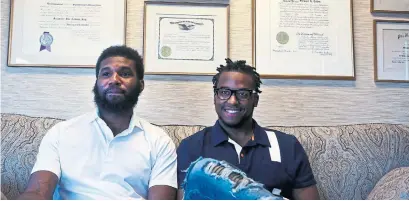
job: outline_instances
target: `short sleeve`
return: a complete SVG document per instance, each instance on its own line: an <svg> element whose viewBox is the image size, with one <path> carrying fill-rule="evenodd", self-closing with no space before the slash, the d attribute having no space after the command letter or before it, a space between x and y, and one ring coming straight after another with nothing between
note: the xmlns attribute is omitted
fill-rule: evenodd
<svg viewBox="0 0 409 201"><path fill-rule="evenodd" d="M298 139L294 137L295 139L294 150L296 167L295 178L293 186L295 189L308 187L316 184L312 169L310 165L308 157L304 149Z"/></svg>
<svg viewBox="0 0 409 201"><path fill-rule="evenodd" d="M40 144L39 149L37 156L36 161L33 168L31 172L32 173L39 171L49 171L57 175L58 178L60 178L61 172L61 170L59 152L59 128L58 124L54 126L45 134Z"/></svg>
<svg viewBox="0 0 409 201"><path fill-rule="evenodd" d="M166 136L167 137L161 137L158 141L161 143L158 143L156 149L158 150L157 153L156 160L152 169L149 184L149 188L156 185L165 185L177 188L177 175L176 171L177 165L177 160L176 149L174 144L170 137Z"/></svg>

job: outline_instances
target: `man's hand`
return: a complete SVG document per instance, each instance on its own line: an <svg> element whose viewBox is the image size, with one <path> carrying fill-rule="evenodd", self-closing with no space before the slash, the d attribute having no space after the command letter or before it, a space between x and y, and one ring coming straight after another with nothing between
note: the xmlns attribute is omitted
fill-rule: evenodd
<svg viewBox="0 0 409 201"><path fill-rule="evenodd" d="M39 200L52 200L55 189L58 182L58 176L53 173L49 171L38 171L33 173L30 177L26 190L16 199L21 200L32 200L30 199Z"/></svg>
<svg viewBox="0 0 409 201"><path fill-rule="evenodd" d="M149 188L148 196L148 200L175 200L176 198L176 189L172 187L164 185L157 185L155 186L151 186L153 187Z"/></svg>
<svg viewBox="0 0 409 201"><path fill-rule="evenodd" d="M184 190L183 189L179 189L177 193L177 200L183 200L184 192Z"/></svg>

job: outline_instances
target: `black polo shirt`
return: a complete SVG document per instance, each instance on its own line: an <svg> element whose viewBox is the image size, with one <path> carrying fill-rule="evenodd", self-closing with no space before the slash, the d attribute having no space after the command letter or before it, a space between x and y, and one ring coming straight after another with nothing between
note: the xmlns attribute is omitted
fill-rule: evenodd
<svg viewBox="0 0 409 201"><path fill-rule="evenodd" d="M182 140L177 150L178 160L178 183L180 187L185 177L183 170L187 169L191 163L201 156L207 158L211 158L226 161L240 169L247 174L247 176L258 182L262 183L267 190L271 191L276 188L281 190L281 195L289 199L293 199L292 192L293 189L307 187L316 184L316 182L305 151L295 136L290 135L274 130L268 131L275 133L278 142L281 158L281 162L273 161L270 156L270 142L266 130L261 127L254 120L254 138L249 141L242 149L239 163L239 157L233 144L228 141L228 136L217 121L214 126L206 128Z"/></svg>

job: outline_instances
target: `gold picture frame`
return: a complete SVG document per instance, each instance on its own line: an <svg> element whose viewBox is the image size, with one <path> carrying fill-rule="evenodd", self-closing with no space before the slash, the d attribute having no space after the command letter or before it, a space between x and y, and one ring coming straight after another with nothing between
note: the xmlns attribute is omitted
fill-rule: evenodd
<svg viewBox="0 0 409 201"><path fill-rule="evenodd" d="M144 32L143 41L145 74L152 74L161 75L165 74L172 75L213 75L216 71L216 67L223 63L225 58L229 57L230 53L229 48L229 21L230 5L226 4L185 2L145 1L144 8Z"/></svg>
<svg viewBox="0 0 409 201"><path fill-rule="evenodd" d="M409 0L371 0L370 7L371 14L372 13L396 13L409 14ZM405 9L406 6L406 11Z"/></svg>
<svg viewBox="0 0 409 201"><path fill-rule="evenodd" d="M324 20L333 20L332 24L340 24L335 20L340 20L346 27L328 27L328 31L334 28L338 30L334 38L343 38L344 41L336 41L337 44L343 44L346 46L340 51L333 54L343 53L343 57L338 58L338 61L347 62L342 65L338 65L340 73L321 73L325 70L317 69L315 63L305 68L311 68L311 72L305 69L296 69L296 66L290 63L299 60L299 64L305 67L304 62L311 58L308 54L296 53L298 50L294 42L291 50L282 51L284 52L288 51L287 60L289 63L281 63L282 69L272 70L271 59L268 61L264 58L272 58L271 53L276 50L264 46L270 45L274 35L268 35L271 31L271 26L278 26L280 18L280 9L279 4L286 2L267 0L252 0L252 30L253 35L252 40L252 57L253 63L262 78L281 79L300 79L323 80L356 80L356 74L354 52L353 15L352 8L353 10L352 0L344 0L344 4L340 7L339 0L327 1L317 8L324 10L330 6L337 6L336 13L339 18L323 19ZM283 31L284 38L288 39L289 42L289 37L297 38L297 33L288 33ZM258 14L263 21L260 31L257 25L258 21L257 18ZM322 68L331 68L338 62L334 62ZM277 51L278 53L287 44L283 45L279 44ZM305 58L291 57L291 52L295 55L301 55ZM273 19L278 21L271 22L267 26L265 22L269 23L267 19ZM280 55L273 58L276 61L282 59ZM292 6L296 4L289 2L287 6ZM328 61L323 61L317 60L316 63L322 63ZM261 15L257 12L258 7L261 10ZM312 29L307 31L315 32L316 30ZM294 72L291 72L290 68L294 68ZM349 17L344 17L347 12ZM277 38L281 31L274 37ZM292 27L286 30L294 30ZM291 10L295 12L296 8ZM303 12L297 12L298 15ZM323 30L317 30L318 33ZM270 11L271 8L276 10ZM261 4L256 4L261 2ZM262 48L257 47L262 46Z"/></svg>
<svg viewBox="0 0 409 201"><path fill-rule="evenodd" d="M9 33L8 59L7 64L10 67L52 67L75 68L94 68L98 57L104 49L112 45L122 45L126 44L127 0L101 0L97 4L84 0L80 4L67 1L53 2L49 2L45 0L11 0L11 5ZM111 30L107 34L105 30Z"/></svg>
<svg viewBox="0 0 409 201"><path fill-rule="evenodd" d="M373 20L373 39L374 77L375 82L398 82L409 83L409 20ZM387 42L383 41L387 38Z"/></svg>

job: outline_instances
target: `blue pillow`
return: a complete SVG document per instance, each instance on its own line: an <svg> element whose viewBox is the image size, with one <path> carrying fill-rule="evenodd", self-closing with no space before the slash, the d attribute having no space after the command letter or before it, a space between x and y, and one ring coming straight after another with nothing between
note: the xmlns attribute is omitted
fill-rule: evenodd
<svg viewBox="0 0 409 201"><path fill-rule="evenodd" d="M257 182L247 177L245 173L232 165L224 161L219 161L214 159L201 157L195 161L192 162L186 171L186 176L182 186L184 190L184 199L187 200L283 200L283 197L271 193L263 187L263 184Z"/></svg>

